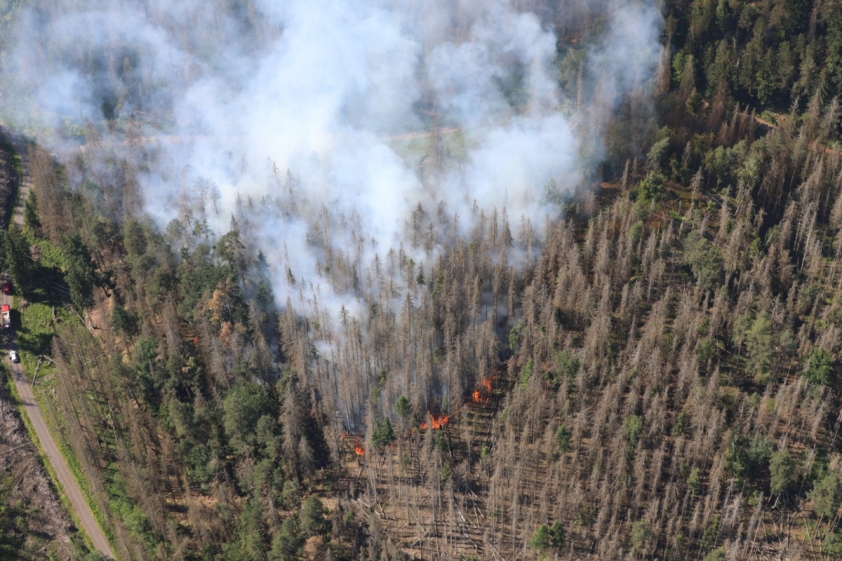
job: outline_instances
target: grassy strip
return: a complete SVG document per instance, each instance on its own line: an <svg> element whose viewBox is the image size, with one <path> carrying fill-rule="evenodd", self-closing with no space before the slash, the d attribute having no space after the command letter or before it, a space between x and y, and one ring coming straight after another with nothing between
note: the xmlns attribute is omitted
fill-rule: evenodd
<svg viewBox="0 0 842 561"><path fill-rule="evenodd" d="M25 373L31 380L36 367L36 357L40 354L50 354L49 345L54 334L52 315L55 308L58 320L77 324L82 327L79 319L70 313L61 305L61 301L53 301L54 297L51 292L41 289L36 289L31 296L30 304L20 312L20 328L18 332L18 341ZM46 411L55 406L49 401L52 382L44 382L55 369L51 364L42 364L37 375L42 383L33 387L33 393L49 431L56 443L95 518L114 549L115 538L107 517L93 497L88 480L82 472L81 465L64 437L65 432L57 415L47 415Z"/></svg>

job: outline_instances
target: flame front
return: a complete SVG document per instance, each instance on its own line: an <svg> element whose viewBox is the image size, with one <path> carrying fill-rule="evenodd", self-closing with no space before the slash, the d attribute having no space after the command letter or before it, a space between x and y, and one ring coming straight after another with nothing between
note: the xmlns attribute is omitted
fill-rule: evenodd
<svg viewBox="0 0 842 561"><path fill-rule="evenodd" d="M475 389L472 395L474 403L490 403L490 396L492 392L492 383L491 378L483 378L481 382L482 389Z"/></svg>
<svg viewBox="0 0 842 561"><path fill-rule="evenodd" d="M430 414L430 424L433 429L440 429L448 423L450 417L443 415L437 418Z"/></svg>
<svg viewBox="0 0 842 561"><path fill-rule="evenodd" d="M420 424L419 427L420 430L426 430L428 427L434 429L440 429L447 424L449 420L449 416L443 415L435 417L432 413L428 413L430 419L429 423L425 422Z"/></svg>

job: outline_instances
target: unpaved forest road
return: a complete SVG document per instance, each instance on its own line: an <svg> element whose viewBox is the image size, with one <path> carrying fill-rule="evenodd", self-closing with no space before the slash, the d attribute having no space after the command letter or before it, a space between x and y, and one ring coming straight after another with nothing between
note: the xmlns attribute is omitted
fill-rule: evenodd
<svg viewBox="0 0 842 561"><path fill-rule="evenodd" d="M24 410L57 477L57 482L63 490L82 526L83 531L88 535L95 549L111 558L115 557L102 530L99 526L77 483L51 435L35 400L31 383L27 378L21 363L12 363L7 354L7 360ZM28 168L27 146L22 142L13 142L21 160L21 166L24 176L19 187L18 202L14 210L13 219L16 224L23 226L23 205L30 186ZM7 350L18 350L13 330L8 338ZM13 297L0 293L0 303L12 306Z"/></svg>

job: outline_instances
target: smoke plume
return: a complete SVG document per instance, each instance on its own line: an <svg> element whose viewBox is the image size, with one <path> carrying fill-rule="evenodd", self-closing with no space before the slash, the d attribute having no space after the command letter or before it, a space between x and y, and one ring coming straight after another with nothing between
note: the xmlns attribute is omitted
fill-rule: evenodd
<svg viewBox="0 0 842 561"><path fill-rule="evenodd" d="M131 167L138 180L144 208L161 228L194 230L198 223L221 235L235 222L249 248L265 254L275 299L282 308L290 302L301 314L324 313L334 323L342 312L364 317L364 300L381 288L365 278L372 269L388 268L396 253L427 271L452 240L465 236L482 218L496 214L515 239L508 260L528 261L530 247L539 244L545 221L557 218L564 195L591 177L601 155L601 129L625 94L648 88L658 56L661 16L652 0L529 2L458 0L405 1L381 0L264 0L201 2L80 0L57 3L37 0L19 16L14 46L3 58L8 92L2 108L6 118L36 135L63 159L85 158L87 172L105 183L118 177L116 161ZM132 210L124 200L108 207L116 219ZM78 185L90 177L70 177Z"/></svg>

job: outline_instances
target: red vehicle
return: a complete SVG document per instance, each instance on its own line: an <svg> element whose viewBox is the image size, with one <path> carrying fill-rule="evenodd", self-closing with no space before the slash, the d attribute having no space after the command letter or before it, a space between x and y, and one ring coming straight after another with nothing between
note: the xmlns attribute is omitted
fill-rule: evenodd
<svg viewBox="0 0 842 561"><path fill-rule="evenodd" d="M10 295L12 292L12 286L10 281L3 281L2 286L2 292L7 295Z"/></svg>
<svg viewBox="0 0 842 561"><path fill-rule="evenodd" d="M2 319L2 326L4 329L8 329L11 323L10 320L10 305L2 305L0 308L0 316Z"/></svg>

